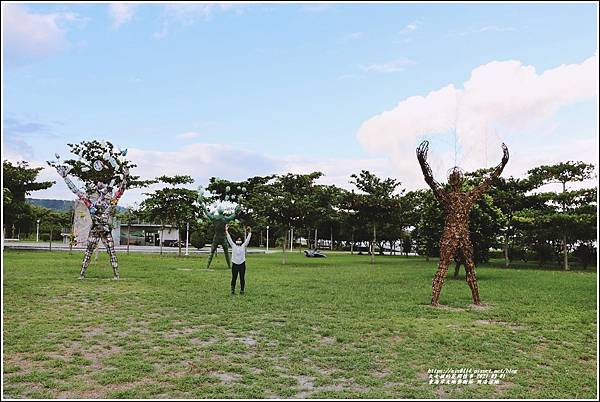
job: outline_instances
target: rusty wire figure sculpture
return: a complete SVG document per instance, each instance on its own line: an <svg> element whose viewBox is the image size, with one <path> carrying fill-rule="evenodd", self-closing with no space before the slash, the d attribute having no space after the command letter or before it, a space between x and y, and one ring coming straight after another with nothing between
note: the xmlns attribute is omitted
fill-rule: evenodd
<svg viewBox="0 0 600 402"><path fill-rule="evenodd" d="M427 161L427 154L429 147L428 141L423 141L416 151L417 155L425 180L443 207L445 218L444 228L440 243L440 257L438 270L432 281L432 298L431 305L438 306L441 291L448 268L459 251L461 255L459 258L464 264L466 272L466 280L471 290L474 305L481 305L477 283L473 255L473 248L469 234L469 213L475 201L487 191L496 177L500 176L509 158L508 148L502 142L503 156L502 161L482 183L472 190L464 192L460 190L463 183L463 175L458 167L452 168L448 178L449 190L443 189L440 184L435 181L430 167Z"/></svg>

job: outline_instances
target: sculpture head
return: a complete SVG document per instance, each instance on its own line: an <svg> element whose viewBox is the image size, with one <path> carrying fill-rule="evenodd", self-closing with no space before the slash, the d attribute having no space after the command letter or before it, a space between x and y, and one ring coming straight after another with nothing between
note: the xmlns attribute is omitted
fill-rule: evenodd
<svg viewBox="0 0 600 402"><path fill-rule="evenodd" d="M217 211L219 215L223 215L224 211L223 207L222 206L218 206L217 209Z"/></svg>
<svg viewBox="0 0 600 402"><path fill-rule="evenodd" d="M457 192L461 189L464 179L462 171L459 167L456 166L450 170L448 176L448 182L452 190L453 191Z"/></svg>

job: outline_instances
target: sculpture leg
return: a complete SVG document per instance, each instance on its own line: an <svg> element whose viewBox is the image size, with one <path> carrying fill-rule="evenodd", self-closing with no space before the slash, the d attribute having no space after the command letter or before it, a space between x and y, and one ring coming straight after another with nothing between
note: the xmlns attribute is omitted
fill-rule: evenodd
<svg viewBox="0 0 600 402"><path fill-rule="evenodd" d="M217 243L214 239L213 242L211 246L211 249L210 254L208 258L207 268L205 269L209 269L213 258L216 252L218 244Z"/></svg>
<svg viewBox="0 0 600 402"><path fill-rule="evenodd" d="M226 241L221 244L223 249L227 265L231 270L231 258L229 252L229 247L227 241Z"/></svg>
<svg viewBox="0 0 600 402"><path fill-rule="evenodd" d="M105 232L101 237L102 241L105 246L110 258L110 262L113 270L114 279L119 279L119 275L118 264L117 258L114 246L114 241L110 232Z"/></svg>
<svg viewBox="0 0 600 402"><path fill-rule="evenodd" d="M80 280L85 276L85 273L89 265L92 255L96 248L99 240L98 234L94 231L91 230L88 236L86 251L84 257L80 274Z"/></svg>
<svg viewBox="0 0 600 402"><path fill-rule="evenodd" d="M444 283L444 279L447 273L449 265L451 264L454 255L455 245L442 242L440 249L440 258L439 263L438 270L433 279L432 284L432 299L431 303L433 306L437 306L439 301L440 294Z"/></svg>
<svg viewBox="0 0 600 402"><path fill-rule="evenodd" d="M462 247L462 251L463 251L466 274L466 280L470 288L472 293L473 303L476 305L481 305L476 277L474 260L473 259L473 251L472 246L473 245L469 244Z"/></svg>

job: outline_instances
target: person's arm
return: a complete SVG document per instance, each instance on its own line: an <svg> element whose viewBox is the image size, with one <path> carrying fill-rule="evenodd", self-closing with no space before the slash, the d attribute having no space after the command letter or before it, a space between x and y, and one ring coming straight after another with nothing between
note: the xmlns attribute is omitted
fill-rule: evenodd
<svg viewBox="0 0 600 402"><path fill-rule="evenodd" d="M229 244L232 248L236 245L235 244L232 239L226 227L226 237Z"/></svg>
<svg viewBox="0 0 600 402"><path fill-rule="evenodd" d="M478 198L484 194L491 186L495 178L499 177L501 174L509 159L509 153L508 149L504 143L502 143L503 157L501 161L495 168L489 176L483 180L484 181L469 193L472 199L474 200Z"/></svg>
<svg viewBox="0 0 600 402"><path fill-rule="evenodd" d="M248 227L248 232L245 240L243 244L244 248L245 247L249 244L251 237L251 229L252 228Z"/></svg>
<svg viewBox="0 0 600 402"><path fill-rule="evenodd" d="M418 160L420 165L426 182L432 190L435 196L439 199L445 198L445 193L439 184L434 180L432 171L427 161L427 154L429 145L428 141L423 141L419 146L416 151Z"/></svg>

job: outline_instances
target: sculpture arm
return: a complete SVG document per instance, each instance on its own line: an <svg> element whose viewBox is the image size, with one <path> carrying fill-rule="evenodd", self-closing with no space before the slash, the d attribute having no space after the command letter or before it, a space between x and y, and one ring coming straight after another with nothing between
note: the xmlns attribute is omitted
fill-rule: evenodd
<svg viewBox="0 0 600 402"><path fill-rule="evenodd" d="M123 173L122 181L119 184L119 186L113 198L113 203L116 204L121 197L125 191L127 185L129 174L128 168L124 168Z"/></svg>
<svg viewBox="0 0 600 402"><path fill-rule="evenodd" d="M497 165L489 176L483 180L483 182L470 192L471 199L476 199L483 195L491 186L494 179L500 176L509 159L509 154L508 149L504 143L502 143L503 155L502 161Z"/></svg>
<svg viewBox="0 0 600 402"><path fill-rule="evenodd" d="M87 195L76 186L69 177L65 174L63 178L65 182L71 191L76 195L77 195L80 200L89 208L92 204Z"/></svg>
<svg viewBox="0 0 600 402"><path fill-rule="evenodd" d="M423 174L426 182L432 190L437 199L443 200L445 197L445 193L439 184L434 180L432 171L426 159L429 145L428 141L423 141L417 149L417 157Z"/></svg>
<svg viewBox="0 0 600 402"><path fill-rule="evenodd" d="M215 219L215 215L214 215L202 204L200 204L200 207L202 211L207 218L212 221Z"/></svg>
<svg viewBox="0 0 600 402"><path fill-rule="evenodd" d="M228 222L232 221L236 219L236 213L232 213L231 215L225 217L225 220Z"/></svg>

